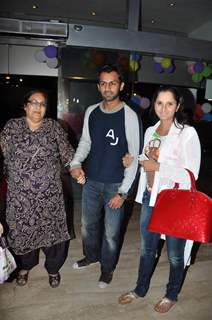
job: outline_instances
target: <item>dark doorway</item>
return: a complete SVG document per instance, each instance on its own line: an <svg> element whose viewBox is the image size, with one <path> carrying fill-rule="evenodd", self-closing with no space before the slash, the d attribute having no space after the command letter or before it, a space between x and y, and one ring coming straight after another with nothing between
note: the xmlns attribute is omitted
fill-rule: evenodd
<svg viewBox="0 0 212 320"><path fill-rule="evenodd" d="M57 117L57 77L36 76L20 75L10 75L10 76L1 73L0 78L0 131L9 119L23 116L23 98L26 93L30 90L35 89L42 89L46 91L48 95L49 99L49 105L48 112L47 116L56 119Z"/></svg>

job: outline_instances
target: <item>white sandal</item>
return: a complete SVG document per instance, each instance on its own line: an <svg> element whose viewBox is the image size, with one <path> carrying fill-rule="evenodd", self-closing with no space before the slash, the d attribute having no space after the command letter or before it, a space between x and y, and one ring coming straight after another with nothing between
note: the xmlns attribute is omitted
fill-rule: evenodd
<svg viewBox="0 0 212 320"><path fill-rule="evenodd" d="M164 313L168 312L171 308L177 301L175 300L171 300L165 297L162 299L155 305L154 310L160 313Z"/></svg>
<svg viewBox="0 0 212 320"><path fill-rule="evenodd" d="M129 304L133 302L134 301L140 297L133 291L128 291L130 292L123 293L118 299L118 303L123 305L125 304Z"/></svg>

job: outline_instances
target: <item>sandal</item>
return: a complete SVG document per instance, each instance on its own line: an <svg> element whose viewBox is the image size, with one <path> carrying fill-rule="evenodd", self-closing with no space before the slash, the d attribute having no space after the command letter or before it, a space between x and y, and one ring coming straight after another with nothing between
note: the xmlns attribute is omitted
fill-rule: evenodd
<svg viewBox="0 0 212 320"><path fill-rule="evenodd" d="M23 274L21 272L23 271L20 271L16 279L16 284L20 286L25 286L27 284L28 280L29 271L25 271L27 272Z"/></svg>
<svg viewBox="0 0 212 320"><path fill-rule="evenodd" d="M177 301L168 299L168 298L165 297L157 303L154 308L154 310L160 313L164 313L168 312L171 308Z"/></svg>
<svg viewBox="0 0 212 320"><path fill-rule="evenodd" d="M118 303L123 305L125 304L129 304L133 302L134 301L140 297L133 291L128 291L130 292L123 293L118 299Z"/></svg>
<svg viewBox="0 0 212 320"><path fill-rule="evenodd" d="M49 283L52 288L55 288L59 286L60 284L61 277L60 276L59 272L56 274L49 274Z"/></svg>

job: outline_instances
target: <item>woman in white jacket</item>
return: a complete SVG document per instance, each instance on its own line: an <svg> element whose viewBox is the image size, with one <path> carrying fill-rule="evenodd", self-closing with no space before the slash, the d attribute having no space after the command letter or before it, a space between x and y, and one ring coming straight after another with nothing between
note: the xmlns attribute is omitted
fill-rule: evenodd
<svg viewBox="0 0 212 320"><path fill-rule="evenodd" d="M140 262L136 287L133 291L126 292L119 297L119 304L127 304L132 302L138 298L145 296L149 288L151 278L154 268L158 245L161 235L153 232L149 232L147 228L156 199L158 193L164 189L173 189L175 182L179 183L181 189L190 189L190 178L186 168L193 172L196 180L199 172L201 150L198 136L194 128L187 125L186 116L183 111L183 100L175 87L160 87L155 94L153 98L153 111L160 120L155 125L148 128L145 134L143 151L140 160L141 168L141 172L136 201L142 204L140 223L141 237L141 253ZM168 311L176 303L178 294L181 287L184 271L185 262L184 257L186 242L187 241L183 239L166 236L167 249L170 266L170 273L165 296L156 304L154 308L157 312L164 313Z"/></svg>

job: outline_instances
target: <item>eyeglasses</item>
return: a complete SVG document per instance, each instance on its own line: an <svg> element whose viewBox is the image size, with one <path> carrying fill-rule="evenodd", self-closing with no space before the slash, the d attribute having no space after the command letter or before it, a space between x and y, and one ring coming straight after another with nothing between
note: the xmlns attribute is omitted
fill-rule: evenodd
<svg viewBox="0 0 212 320"><path fill-rule="evenodd" d="M28 100L28 103L34 108L36 108L41 107L46 108L47 104L44 102L40 102L36 100Z"/></svg>
<svg viewBox="0 0 212 320"><path fill-rule="evenodd" d="M120 82L117 80L113 80L115 81L107 81L109 82L105 81L99 81L99 85L101 88L104 87L108 85L109 87L109 88L117 86Z"/></svg>

